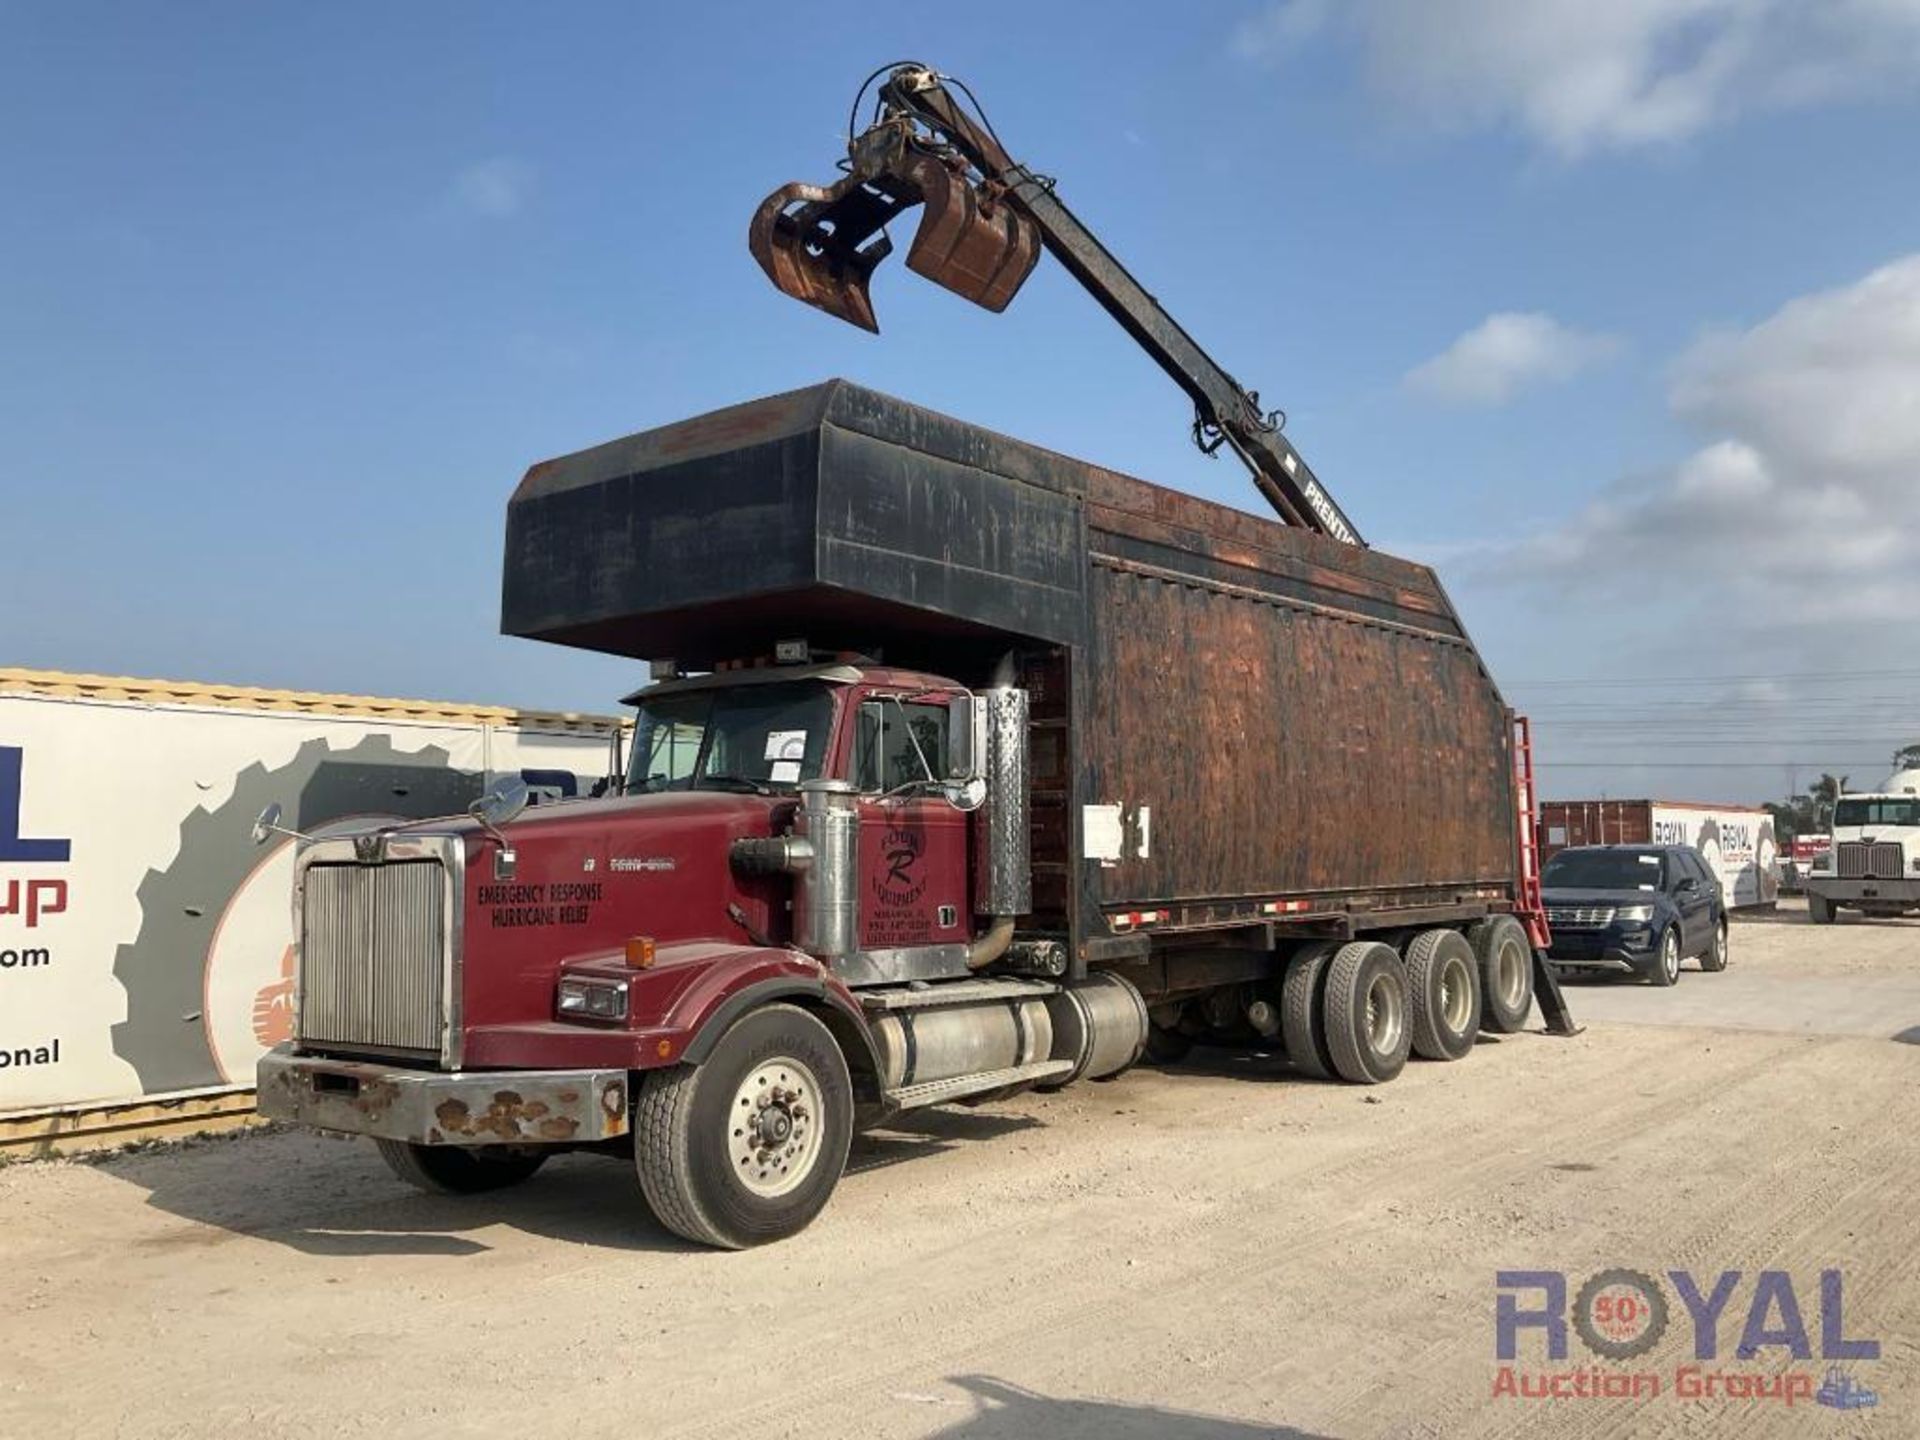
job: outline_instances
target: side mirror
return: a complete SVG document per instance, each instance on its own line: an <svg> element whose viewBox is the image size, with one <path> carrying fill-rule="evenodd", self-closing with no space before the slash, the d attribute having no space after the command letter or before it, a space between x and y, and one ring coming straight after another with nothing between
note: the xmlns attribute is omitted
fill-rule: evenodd
<svg viewBox="0 0 1920 1440"><path fill-rule="evenodd" d="M252 842L256 846L264 844L274 834L279 832L283 809L277 801L267 805L255 820L250 833Z"/></svg>
<svg viewBox="0 0 1920 1440"><path fill-rule="evenodd" d="M986 755L987 709L984 699L971 695L962 695L949 701L948 750L946 765L949 789L959 788L983 777ZM977 808L977 803L962 808Z"/></svg>
<svg viewBox="0 0 1920 1440"><path fill-rule="evenodd" d="M531 802L531 790L519 776L508 776L499 780L469 806L469 813L484 826L492 830L509 823L520 815Z"/></svg>
<svg viewBox="0 0 1920 1440"><path fill-rule="evenodd" d="M1682 876L1676 883L1673 891L1678 894L1692 893L1698 889L1698 883L1695 878Z"/></svg>
<svg viewBox="0 0 1920 1440"><path fill-rule="evenodd" d="M962 781L950 781L942 787L943 798L955 809L964 812L970 812L980 809L987 797L987 782L983 777L974 776Z"/></svg>
<svg viewBox="0 0 1920 1440"><path fill-rule="evenodd" d="M508 880L513 878L517 864L517 853L500 828L519 816L531 802L531 791L519 776L509 776L501 779L469 807L469 812L498 844L494 865L495 879Z"/></svg>

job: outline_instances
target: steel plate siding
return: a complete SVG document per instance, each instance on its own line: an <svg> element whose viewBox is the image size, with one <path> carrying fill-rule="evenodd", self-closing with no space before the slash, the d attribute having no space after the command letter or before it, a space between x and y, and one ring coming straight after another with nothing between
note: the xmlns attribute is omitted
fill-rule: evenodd
<svg viewBox="0 0 1920 1440"><path fill-rule="evenodd" d="M1092 684L1101 693L1088 708L1089 802L1151 807L1149 852L1100 869L1098 896L1103 904L1284 894L1349 894L1511 883L1514 871L1513 806L1503 703L1468 644L1307 603L1258 596L1246 589L1154 574L1112 557L1094 557L1091 576Z"/></svg>
<svg viewBox="0 0 1920 1440"><path fill-rule="evenodd" d="M442 1036L446 922L443 867L432 860L374 865L314 865L306 871L300 975L300 1037L307 1042L435 1054Z"/></svg>

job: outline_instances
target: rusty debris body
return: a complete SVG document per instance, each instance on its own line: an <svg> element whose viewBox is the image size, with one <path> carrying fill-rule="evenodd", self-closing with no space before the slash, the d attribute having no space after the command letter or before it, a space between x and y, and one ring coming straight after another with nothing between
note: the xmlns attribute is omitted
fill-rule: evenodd
<svg viewBox="0 0 1920 1440"><path fill-rule="evenodd" d="M535 467L510 504L503 627L508 633L697 668L765 649L772 629L978 685L1010 648L1032 699L1034 929L1070 934L1081 958L1139 949L1144 936L1117 934L1112 916L1164 910L1161 933L1205 936L1281 923L1307 934L1416 923L1437 908L1466 916L1514 906L1517 819L1506 706L1439 583L1428 567L1227 508L1011 439L839 380L666 426ZM1261 907L1282 895L1313 904L1278 920ZM1118 824L1120 851L1102 857L1100 833Z"/></svg>

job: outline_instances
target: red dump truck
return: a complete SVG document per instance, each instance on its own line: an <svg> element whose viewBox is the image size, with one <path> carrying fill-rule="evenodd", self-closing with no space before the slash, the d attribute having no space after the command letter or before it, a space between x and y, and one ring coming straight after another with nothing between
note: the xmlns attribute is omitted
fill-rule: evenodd
<svg viewBox="0 0 1920 1440"><path fill-rule="evenodd" d="M1303 1072L1365 1084L1392 1080L1413 1053L1446 1061L1526 1022L1538 983L1551 1021L1566 1021L1533 950L1543 940L1516 723L1431 570L1369 549L1244 391L1207 399L1201 429L1246 457L1283 518L1264 521L836 381L659 428L533 467L509 504L503 601L506 633L648 661L631 747L607 796L524 811L510 786L461 817L304 841L297 855L297 1037L260 1064L261 1110L303 1124L374 1137L398 1174L430 1189L477 1191L522 1180L559 1148L630 1153L653 1214L697 1242L734 1248L793 1234L821 1209L840 1176L854 1131L916 1107L1103 1079L1201 1040L1282 1049ZM808 220L779 195L756 223L755 253L819 258ZM1001 234L1010 210L970 202L962 221ZM1224 374L1183 366L1202 396Z"/></svg>

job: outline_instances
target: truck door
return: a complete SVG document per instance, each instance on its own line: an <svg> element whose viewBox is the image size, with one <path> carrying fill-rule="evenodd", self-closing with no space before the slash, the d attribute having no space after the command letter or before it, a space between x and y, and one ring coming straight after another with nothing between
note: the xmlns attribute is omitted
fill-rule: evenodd
<svg viewBox="0 0 1920 1440"><path fill-rule="evenodd" d="M945 778L948 716L945 698L905 701L895 696L869 695L858 709L850 776L861 791L859 853L860 889L860 947L869 951L963 943L970 940L967 855L968 817L923 783L930 769L936 779Z"/></svg>

